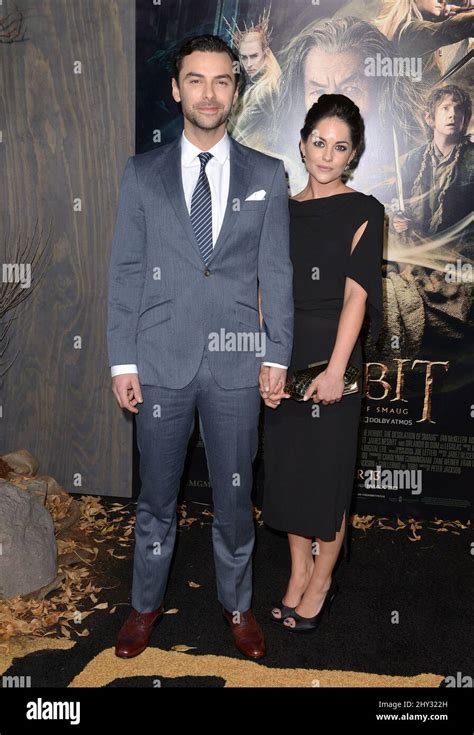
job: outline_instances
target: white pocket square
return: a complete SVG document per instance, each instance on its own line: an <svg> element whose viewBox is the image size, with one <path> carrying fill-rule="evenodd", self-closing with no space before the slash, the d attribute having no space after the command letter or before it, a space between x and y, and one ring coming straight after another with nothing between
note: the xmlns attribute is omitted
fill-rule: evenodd
<svg viewBox="0 0 474 735"><path fill-rule="evenodd" d="M266 195L266 191L264 190L259 190L255 192L254 192L245 199L245 201L265 200Z"/></svg>

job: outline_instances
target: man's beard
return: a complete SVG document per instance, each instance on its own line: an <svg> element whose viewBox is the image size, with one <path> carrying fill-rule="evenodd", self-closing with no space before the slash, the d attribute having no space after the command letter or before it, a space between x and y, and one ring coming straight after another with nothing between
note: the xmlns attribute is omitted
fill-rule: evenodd
<svg viewBox="0 0 474 735"><path fill-rule="evenodd" d="M189 120L192 124L199 128L203 130L211 130L217 128L227 121L231 110L221 110L220 115L216 119L207 121L201 119L197 117L193 109L188 110L184 111L183 109L183 114L185 118Z"/></svg>

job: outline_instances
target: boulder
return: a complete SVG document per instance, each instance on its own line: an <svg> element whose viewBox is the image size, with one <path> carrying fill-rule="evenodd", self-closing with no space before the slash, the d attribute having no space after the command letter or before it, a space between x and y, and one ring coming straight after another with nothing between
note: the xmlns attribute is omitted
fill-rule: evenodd
<svg viewBox="0 0 474 735"><path fill-rule="evenodd" d="M24 449L1 455L1 458L13 469L15 473L19 474L32 476L36 475L39 465L38 460L28 450Z"/></svg>
<svg viewBox="0 0 474 735"><path fill-rule="evenodd" d="M0 598L7 598L27 594L40 588L49 583L55 578L57 571L57 548L52 517L48 510L35 494L8 482L1 482L0 487Z"/></svg>

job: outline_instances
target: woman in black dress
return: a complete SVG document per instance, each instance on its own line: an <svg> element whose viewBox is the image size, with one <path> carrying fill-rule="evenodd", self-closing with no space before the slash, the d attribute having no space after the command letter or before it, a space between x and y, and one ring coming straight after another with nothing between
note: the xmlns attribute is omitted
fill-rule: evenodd
<svg viewBox="0 0 474 735"><path fill-rule="evenodd" d="M315 379L309 388L304 402L289 400L281 383L270 397L262 395L265 403L265 487L262 518L269 526L288 533L291 557L291 576L282 601L272 611L272 617L291 631L314 630L338 590L331 576L342 545L347 555L347 524L355 472L357 439L361 408L361 392L343 396L343 375L349 362L362 371L361 329L367 306L374 342L378 337L382 321L382 255L384 231L384 207L378 200L351 189L343 181L357 164L364 146L364 125L357 106L345 95L322 95L308 112L301 133L300 151L309 175L305 189L289 200L290 218L290 251L294 272L293 278L295 311L293 353L287 375L314 362L330 360L326 370ZM313 562L313 537L317 543Z"/></svg>

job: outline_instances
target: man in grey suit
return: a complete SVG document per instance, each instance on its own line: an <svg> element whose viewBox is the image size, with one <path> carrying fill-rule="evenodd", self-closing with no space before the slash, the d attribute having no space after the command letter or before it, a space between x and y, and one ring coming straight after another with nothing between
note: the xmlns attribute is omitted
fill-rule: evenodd
<svg viewBox="0 0 474 735"><path fill-rule="evenodd" d="M148 646L153 626L163 613L163 602L176 535L176 502L187 449L197 407L213 493L214 519L212 531L218 598L239 652L254 659L265 655L264 635L251 610L254 527L251 498L252 463L257 451L260 396L265 400L283 387L292 351L293 324L292 267L289 255L287 186L282 162L236 143L226 132L226 122L238 95L239 67L236 55L219 37L206 35L189 40L177 54L172 89L174 99L182 105L185 130L178 141L128 159L123 177L109 272L108 343L113 392L121 408L136 414L141 486L137 507L131 612L117 638L116 655L126 658L138 655ZM259 315L258 288L263 312Z"/></svg>

